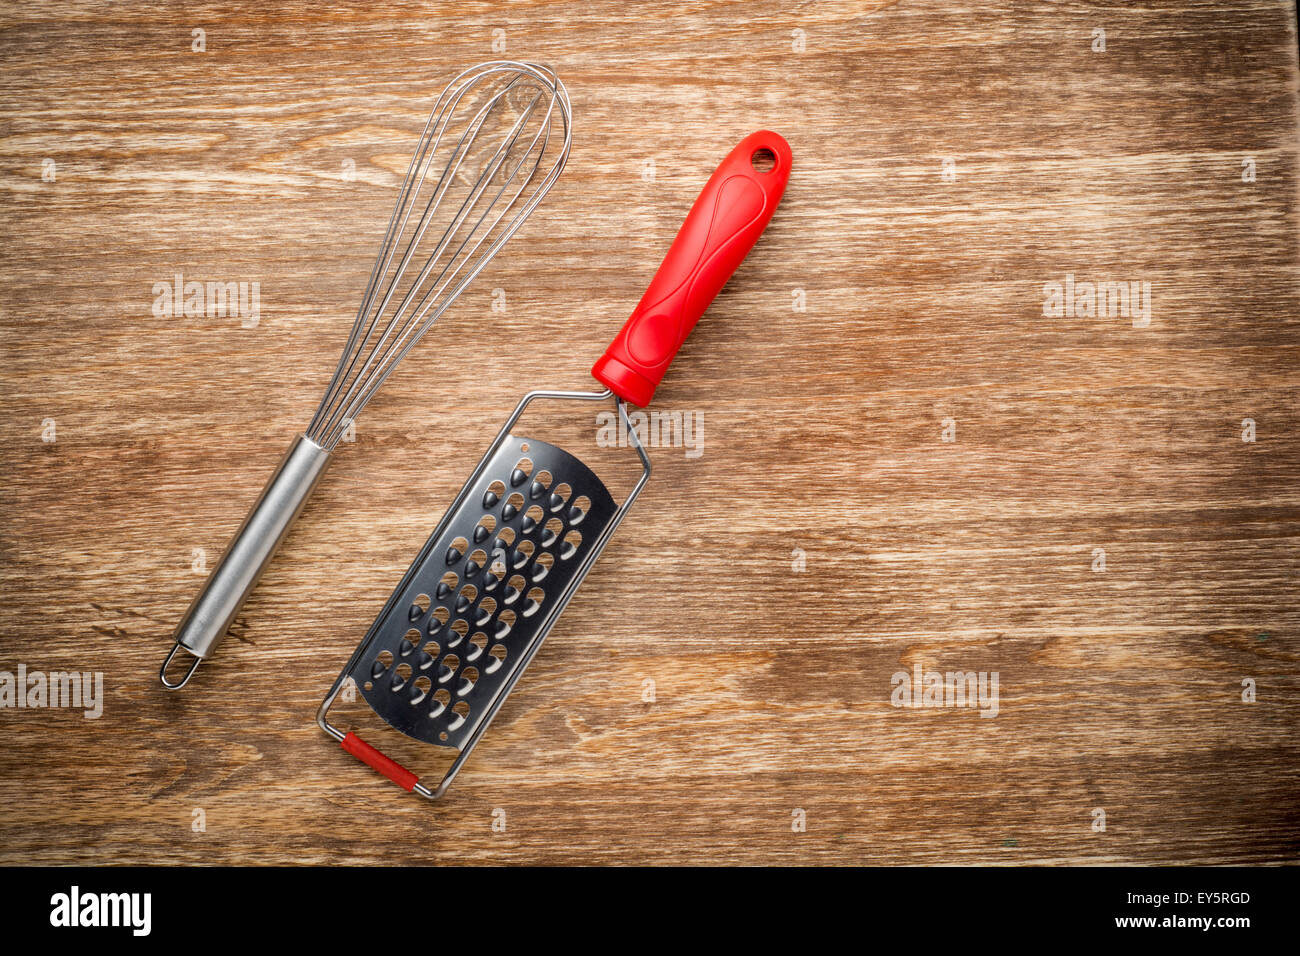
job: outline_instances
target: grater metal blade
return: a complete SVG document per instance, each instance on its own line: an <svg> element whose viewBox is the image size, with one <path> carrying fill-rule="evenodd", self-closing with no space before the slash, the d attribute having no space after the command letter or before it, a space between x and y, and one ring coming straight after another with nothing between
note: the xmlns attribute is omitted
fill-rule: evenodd
<svg viewBox="0 0 1300 956"><path fill-rule="evenodd" d="M376 622L374 636L348 672L373 710L396 730L427 743L463 749L488 715L510 676L528 657L553 604L577 583L577 571L618 508L607 488L583 462L560 447L537 440L508 434L463 502L448 518L440 534L430 537L385 612Z"/></svg>

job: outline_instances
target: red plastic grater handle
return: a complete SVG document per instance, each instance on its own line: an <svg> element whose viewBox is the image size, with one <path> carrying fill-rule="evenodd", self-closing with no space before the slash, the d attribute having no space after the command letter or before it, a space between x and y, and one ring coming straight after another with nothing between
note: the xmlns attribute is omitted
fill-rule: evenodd
<svg viewBox="0 0 1300 956"><path fill-rule="evenodd" d="M419 777L353 733L348 732L340 743L343 749L388 778L407 791L413 790Z"/></svg>
<svg viewBox="0 0 1300 956"><path fill-rule="evenodd" d="M771 218L787 184L792 162L790 146L779 134L763 130L748 135L728 155L706 183L642 299L604 355L593 365L592 374L620 397L636 405L646 406L676 353L695 324L753 246ZM771 168L760 173L754 166L755 157L766 151L775 158Z"/></svg>

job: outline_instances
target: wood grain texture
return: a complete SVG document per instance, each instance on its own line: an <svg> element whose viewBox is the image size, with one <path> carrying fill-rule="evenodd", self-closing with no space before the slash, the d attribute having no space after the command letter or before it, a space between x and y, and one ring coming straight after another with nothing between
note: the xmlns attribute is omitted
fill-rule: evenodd
<svg viewBox="0 0 1300 956"><path fill-rule="evenodd" d="M0 710L0 862L185 863L1017 863L1294 862L1300 843L1300 556L1298 129L1295 7L1282 1L866 3L452 3L180 5L136 12L117 4L9 5L0 19L2 411L0 668L103 671L107 702L98 721L67 710ZM655 477L443 803L431 806L400 792L335 747L312 722L316 705L516 398L529 387L586 387L588 367L631 309L704 179L735 140L759 126L785 134L796 168L774 223L686 345L655 400L659 409L703 414L704 454L657 448ZM291 438L309 420L356 307L405 162L433 98L455 71L492 56L493 30L504 29L508 56L549 62L569 85L577 126L568 171L527 226L374 401L216 658L183 694L165 693L155 677L173 626L203 580L190 569L193 548L217 556ZM891 707L891 674L914 667L999 672L1000 713ZM260 282L261 320L154 318L152 285L179 272L192 279ZM1151 320L1044 315L1044 284L1065 278L1150 282ZM432 772L446 757L347 714L411 767ZM582 417L571 440L593 444L595 422Z"/></svg>

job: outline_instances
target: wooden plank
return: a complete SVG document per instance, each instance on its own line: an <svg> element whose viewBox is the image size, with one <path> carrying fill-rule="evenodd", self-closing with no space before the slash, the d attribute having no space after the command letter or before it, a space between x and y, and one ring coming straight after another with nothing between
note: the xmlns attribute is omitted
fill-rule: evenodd
<svg viewBox="0 0 1300 956"><path fill-rule="evenodd" d="M67 709L0 709L0 862L1246 863L1294 861L1300 840L1298 710L1300 264L1297 260L1297 61L1294 5L1276 0L1126 4L907 1L800 5L550 3L491 8L394 3L325 12L310 4L167 8L145 14L98 2L8 10L0 23L3 328L0 669L102 671L105 700L98 720ZM403 795L335 747L312 723L316 704L517 397L529 387L586 387L588 367L634 304L705 177L734 141L763 125L789 138L797 165L778 217L681 353L655 405L703 417L703 452L655 448L655 477L451 792L437 807ZM537 215L375 400L216 659L182 695L167 695L154 677L172 628L203 579L190 568L195 548L211 563L320 395L363 286L411 146L433 99L451 74L493 54L499 28L509 56L549 62L569 85L577 126L568 170ZM155 318L152 287L176 275L260 284L260 320ZM998 710L892 707L893 675L914 669L998 673ZM1047 283L1149 283L1146 315L1049 314ZM379 729L355 706L341 712L410 766L432 773L447 756ZM586 408L534 426L590 451L597 426ZM508 313L491 312L492 290L506 290Z"/></svg>

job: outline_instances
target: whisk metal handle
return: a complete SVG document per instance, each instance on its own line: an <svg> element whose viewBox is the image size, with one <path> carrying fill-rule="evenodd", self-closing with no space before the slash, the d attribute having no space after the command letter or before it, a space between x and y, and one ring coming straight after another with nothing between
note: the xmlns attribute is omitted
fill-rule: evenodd
<svg viewBox="0 0 1300 956"><path fill-rule="evenodd" d="M793 157L788 143L777 133L764 130L747 135L721 162L700 193L642 299L609 348L592 369L592 375L626 401L645 407L674 357L696 323L763 233L785 191Z"/></svg>
<svg viewBox="0 0 1300 956"><path fill-rule="evenodd" d="M263 572L289 531L331 460L331 452L305 435L299 434L264 488L203 587L186 612L174 634L175 643L160 672L161 682L170 689L177 689L187 682L199 663L212 655ZM195 658L179 683L168 679L167 669L177 651L183 649Z"/></svg>

